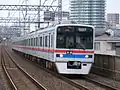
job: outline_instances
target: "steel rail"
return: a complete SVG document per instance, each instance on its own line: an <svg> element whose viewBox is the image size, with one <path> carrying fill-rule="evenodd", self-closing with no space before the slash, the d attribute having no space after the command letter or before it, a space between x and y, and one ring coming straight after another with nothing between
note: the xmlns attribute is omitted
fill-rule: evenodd
<svg viewBox="0 0 120 90"><path fill-rule="evenodd" d="M108 90L117 90L117 88L111 86L101 82L95 80L88 77L83 76L82 78L83 78L88 81L93 83L99 86L107 89Z"/></svg>
<svg viewBox="0 0 120 90"><path fill-rule="evenodd" d="M12 61L17 67L22 73L23 71L23 74L29 78L40 90L47 90L45 87L36 80L24 70L22 69L24 68L22 68L18 65L7 51L5 48L5 50L6 52L9 57Z"/></svg>
<svg viewBox="0 0 120 90"><path fill-rule="evenodd" d="M1 49L1 61L2 67L6 76L7 76L9 82L11 86L12 90L18 90L14 82L9 74L5 65L3 53L2 55L2 47Z"/></svg>
<svg viewBox="0 0 120 90"><path fill-rule="evenodd" d="M89 90L89 88L79 83L80 84L76 83L68 78L61 75L52 71L47 69L43 67L42 67L36 63L29 60L28 61L35 64L36 66L41 68L47 72L50 73L55 76L65 81L75 87L81 90ZM111 86L101 83L91 79L91 80L86 77L82 77L88 81L93 83L108 90L117 90L117 89Z"/></svg>
<svg viewBox="0 0 120 90"><path fill-rule="evenodd" d="M89 88L85 87L87 86L81 85L79 82L79 84L74 82L74 81L71 80L65 77L64 76L52 71L47 69L43 67L42 67L36 63L32 62L33 61L27 60L31 63L33 63L38 67L51 74L62 80L75 87L81 90L89 90Z"/></svg>

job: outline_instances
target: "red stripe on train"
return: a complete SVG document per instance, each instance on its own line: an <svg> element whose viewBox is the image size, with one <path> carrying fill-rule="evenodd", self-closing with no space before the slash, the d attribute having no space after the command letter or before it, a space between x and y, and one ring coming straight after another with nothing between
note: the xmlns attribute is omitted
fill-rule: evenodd
<svg viewBox="0 0 120 90"><path fill-rule="evenodd" d="M71 53L94 53L93 49L92 51L84 50L70 50L71 51L73 52ZM70 51L68 50L54 50L54 52L59 53L67 53L65 52Z"/></svg>
<svg viewBox="0 0 120 90"><path fill-rule="evenodd" d="M36 48L26 47L20 46L16 46L17 48L21 48L33 50L37 50L50 52L61 53L67 53L65 52L69 51L69 50L56 50L50 49L40 48ZM70 50L70 51L72 51L72 53L94 53L94 51L93 50Z"/></svg>

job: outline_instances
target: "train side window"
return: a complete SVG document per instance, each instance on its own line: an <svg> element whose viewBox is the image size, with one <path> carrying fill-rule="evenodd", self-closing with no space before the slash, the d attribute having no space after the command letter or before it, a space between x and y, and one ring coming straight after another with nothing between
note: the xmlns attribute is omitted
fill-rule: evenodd
<svg viewBox="0 0 120 90"><path fill-rule="evenodd" d="M34 44L34 38L32 38L32 47Z"/></svg>
<svg viewBox="0 0 120 90"><path fill-rule="evenodd" d="M39 46L39 41L40 43L39 37L37 37L37 46Z"/></svg>
<svg viewBox="0 0 120 90"><path fill-rule="evenodd" d="M24 46L26 46L26 40L24 40Z"/></svg>
<svg viewBox="0 0 120 90"><path fill-rule="evenodd" d="M36 46L38 46L38 38L36 36Z"/></svg>
<svg viewBox="0 0 120 90"><path fill-rule="evenodd" d="M26 38L26 45L27 47L27 42L28 40Z"/></svg>
<svg viewBox="0 0 120 90"><path fill-rule="evenodd" d="M36 38L34 38L34 45L32 46L36 46Z"/></svg>
<svg viewBox="0 0 120 90"><path fill-rule="evenodd" d="M32 37L30 40L30 46L32 46Z"/></svg>
<svg viewBox="0 0 120 90"><path fill-rule="evenodd" d="M50 32L49 34L49 49L50 47Z"/></svg>
<svg viewBox="0 0 120 90"><path fill-rule="evenodd" d="M30 40L30 47L31 45L31 38Z"/></svg>
<svg viewBox="0 0 120 90"><path fill-rule="evenodd" d="M45 47L47 47L47 36L45 36Z"/></svg>
<svg viewBox="0 0 120 90"><path fill-rule="evenodd" d="M43 37L43 48L44 46L44 35Z"/></svg>
<svg viewBox="0 0 120 90"><path fill-rule="evenodd" d="M36 42L36 38L34 38L34 41L33 46L37 46L34 44L36 44L35 40Z"/></svg>
<svg viewBox="0 0 120 90"><path fill-rule="evenodd" d="M21 46L23 44L23 40L21 40Z"/></svg>
<svg viewBox="0 0 120 90"><path fill-rule="evenodd" d="M51 36L51 47L53 47L53 39L54 41L53 37L53 33Z"/></svg>
<svg viewBox="0 0 120 90"><path fill-rule="evenodd" d="M31 46L33 46L33 38L31 38Z"/></svg>
<svg viewBox="0 0 120 90"><path fill-rule="evenodd" d="M25 41L25 46L27 46L27 38Z"/></svg>
<svg viewBox="0 0 120 90"><path fill-rule="evenodd" d="M33 46L33 37L31 40L31 46Z"/></svg>
<svg viewBox="0 0 120 90"><path fill-rule="evenodd" d="M37 46L37 36L35 39L35 46Z"/></svg>
<svg viewBox="0 0 120 90"><path fill-rule="evenodd" d="M28 40L28 47L29 45L29 38Z"/></svg>
<svg viewBox="0 0 120 90"><path fill-rule="evenodd" d="M28 47L29 45L29 38L28 40Z"/></svg>
<svg viewBox="0 0 120 90"><path fill-rule="evenodd" d="M29 40L29 47L30 45L30 38Z"/></svg>
<svg viewBox="0 0 120 90"><path fill-rule="evenodd" d="M40 45L42 48L42 37L40 37Z"/></svg>
<svg viewBox="0 0 120 90"><path fill-rule="evenodd" d="M25 47L25 40L23 40L23 44Z"/></svg>
<svg viewBox="0 0 120 90"><path fill-rule="evenodd" d="M28 38L27 40L27 47L28 45Z"/></svg>
<svg viewBox="0 0 120 90"><path fill-rule="evenodd" d="M29 44L29 39L27 39L27 47Z"/></svg>
<svg viewBox="0 0 120 90"><path fill-rule="evenodd" d="M24 47L25 43L25 40L22 40L22 44Z"/></svg>
<svg viewBox="0 0 120 90"><path fill-rule="evenodd" d="M25 46L27 46L27 38L25 41Z"/></svg>
<svg viewBox="0 0 120 90"><path fill-rule="evenodd" d="M52 46L52 42L53 38L52 40L53 35L51 35L51 48Z"/></svg>
<svg viewBox="0 0 120 90"><path fill-rule="evenodd" d="M33 40L32 46L34 46L34 37Z"/></svg>
<svg viewBox="0 0 120 90"><path fill-rule="evenodd" d="M22 45L24 45L23 39L22 41Z"/></svg>
<svg viewBox="0 0 120 90"><path fill-rule="evenodd" d="M37 46L40 46L40 39L38 35L37 40Z"/></svg>

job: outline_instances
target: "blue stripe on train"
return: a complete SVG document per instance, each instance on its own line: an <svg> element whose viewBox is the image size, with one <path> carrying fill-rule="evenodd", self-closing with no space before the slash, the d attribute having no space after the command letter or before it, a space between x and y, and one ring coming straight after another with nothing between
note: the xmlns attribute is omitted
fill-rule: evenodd
<svg viewBox="0 0 120 90"><path fill-rule="evenodd" d="M85 57L86 55L74 54L61 54L64 56L60 57L60 54L56 54L56 57L65 58L87 58ZM89 56L87 57L91 56L93 55L87 55ZM92 57L90 57L90 58L91 58Z"/></svg>
<svg viewBox="0 0 120 90"><path fill-rule="evenodd" d="M86 55L81 55L77 54L79 55L75 54L69 55L70 54L65 54L64 53L63 58L85 58Z"/></svg>
<svg viewBox="0 0 120 90"><path fill-rule="evenodd" d="M56 57L63 58L92 58L94 56L92 55L88 55L88 57L85 56L87 55L81 54L56 54ZM62 55L64 56L61 56Z"/></svg>

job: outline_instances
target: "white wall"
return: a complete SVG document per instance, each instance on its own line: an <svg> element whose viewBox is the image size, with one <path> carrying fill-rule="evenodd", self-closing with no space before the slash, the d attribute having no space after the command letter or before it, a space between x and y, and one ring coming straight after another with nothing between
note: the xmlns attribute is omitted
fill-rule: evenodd
<svg viewBox="0 0 120 90"><path fill-rule="evenodd" d="M115 50L111 50L112 46L112 44L110 43L105 42L107 41L99 41L100 43L100 50L95 50L96 55L97 54L101 54L112 55L116 55L116 51ZM97 42L98 42L98 41L97 40Z"/></svg>

